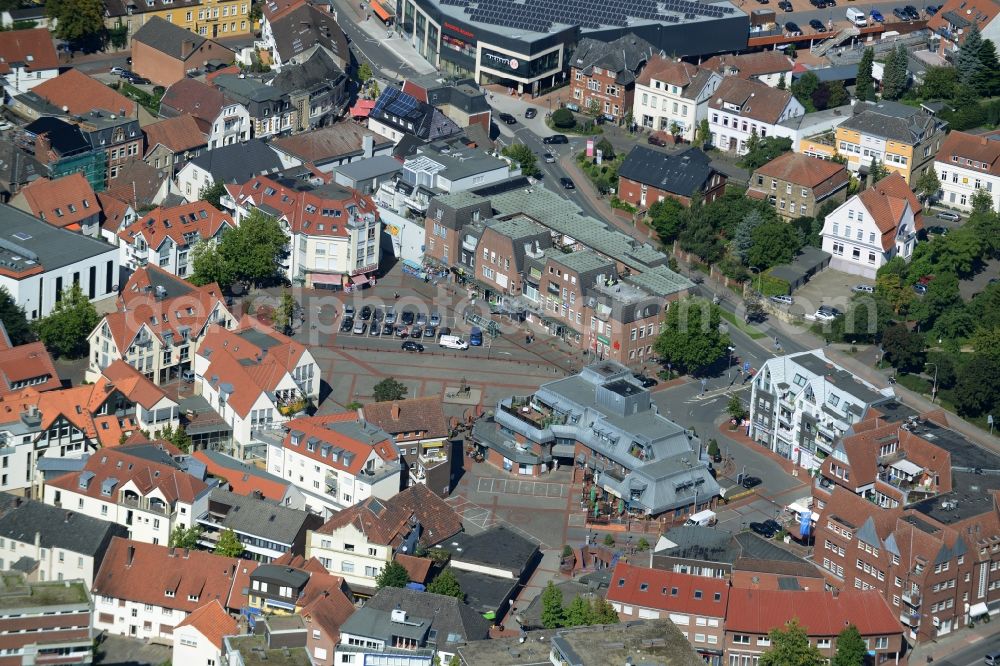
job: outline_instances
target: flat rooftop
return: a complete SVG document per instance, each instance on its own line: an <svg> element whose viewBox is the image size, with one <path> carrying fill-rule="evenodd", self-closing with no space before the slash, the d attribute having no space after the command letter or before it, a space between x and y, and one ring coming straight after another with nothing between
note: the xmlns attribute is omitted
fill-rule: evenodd
<svg viewBox="0 0 1000 666"><path fill-rule="evenodd" d="M1000 491L1000 475L992 474L978 474L966 472L953 472L953 491L910 505L913 509L943 524L952 524L994 512L994 498L991 491Z"/></svg>
<svg viewBox="0 0 1000 666"><path fill-rule="evenodd" d="M244 666L312 666L312 661L304 647L270 649L264 636L249 635L226 638L228 645L235 651L240 651Z"/></svg>
<svg viewBox="0 0 1000 666"><path fill-rule="evenodd" d="M22 575L11 573L3 573L0 577L0 609L10 610L20 608L33 608L51 606L76 605L89 605L90 596L83 582L57 581L42 583L27 583Z"/></svg>
<svg viewBox="0 0 1000 666"><path fill-rule="evenodd" d="M0 204L0 266L17 273L34 270L40 266L48 272L93 257L116 250L114 246L102 241L50 225L25 212L4 204Z"/></svg>
<svg viewBox="0 0 1000 666"><path fill-rule="evenodd" d="M952 469L961 472L972 472L976 470L1000 472L1000 456L982 447L955 431L927 420L923 420L907 426L912 433L945 450L950 454Z"/></svg>
<svg viewBox="0 0 1000 666"><path fill-rule="evenodd" d="M571 666L606 666L610 664L655 664L661 666L703 666L704 662L678 628L668 619L656 620L641 620L614 625L583 627L558 632L552 639L553 648L562 654Z"/></svg>

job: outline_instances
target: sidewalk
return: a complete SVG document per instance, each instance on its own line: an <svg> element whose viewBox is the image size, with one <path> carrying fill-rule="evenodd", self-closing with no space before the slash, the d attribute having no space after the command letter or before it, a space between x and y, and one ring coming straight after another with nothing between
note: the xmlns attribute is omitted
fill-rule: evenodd
<svg viewBox="0 0 1000 666"><path fill-rule="evenodd" d="M392 28L387 27L367 10L348 0L337 3L340 10L349 12L351 22L377 44L377 48L389 51L404 64L419 74L432 74L437 71L435 67L425 60L409 42L407 38L398 34ZM395 74L395 79L402 79L407 78L398 71L390 72Z"/></svg>
<svg viewBox="0 0 1000 666"><path fill-rule="evenodd" d="M972 630L965 627L958 629L943 637L926 641L917 645L909 654L907 663L911 666L917 666L929 663L937 663L946 659L951 655L972 645L996 634L1000 628L996 624L979 622ZM933 662L927 662L928 655L933 658Z"/></svg>

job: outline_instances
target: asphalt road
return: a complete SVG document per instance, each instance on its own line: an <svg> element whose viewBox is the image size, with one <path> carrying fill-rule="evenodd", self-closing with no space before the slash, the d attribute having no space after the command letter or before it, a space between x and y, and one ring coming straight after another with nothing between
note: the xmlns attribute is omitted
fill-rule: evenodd
<svg viewBox="0 0 1000 666"><path fill-rule="evenodd" d="M943 4L943 0L935 0L919 2L913 2L909 0L901 0L895 2L858 3L839 0L837 6L820 9L812 9L805 11L783 12L777 6L777 0L761 6L762 8L775 10L777 22L782 26L789 21L796 23L802 31L805 38L816 32L809 27L809 21L815 19L826 25L830 22L836 24L846 22L846 8L853 8L863 11L869 16L872 9L878 9L887 21L896 21L895 17L892 13L894 8L901 8L907 5L912 5L921 12L921 16L925 16L925 8L930 5L939 6Z"/></svg>
<svg viewBox="0 0 1000 666"><path fill-rule="evenodd" d="M935 660L932 665L936 666L978 666L983 664L984 657L988 652L1000 650L1000 634L995 634L982 640L978 641L970 646L954 653L945 659L941 660Z"/></svg>
<svg viewBox="0 0 1000 666"><path fill-rule="evenodd" d="M350 41L350 47L358 63L366 62L376 71L381 73L383 77L391 81L395 81L418 75L417 71L388 48L384 48L380 43L386 40L375 39L359 26L358 7L345 0L337 0L338 15L341 19L339 24Z"/></svg>

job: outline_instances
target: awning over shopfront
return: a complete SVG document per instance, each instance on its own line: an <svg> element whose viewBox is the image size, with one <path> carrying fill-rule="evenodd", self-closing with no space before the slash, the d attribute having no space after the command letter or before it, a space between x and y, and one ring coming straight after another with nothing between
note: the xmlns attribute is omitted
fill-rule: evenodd
<svg viewBox="0 0 1000 666"><path fill-rule="evenodd" d="M312 284L334 285L338 285L342 284L342 280L343 278L341 274L327 274L313 273L311 277Z"/></svg>
<svg viewBox="0 0 1000 666"><path fill-rule="evenodd" d="M386 23L390 22L394 18L394 14L380 2L377 0L372 0L371 5L372 10L379 19Z"/></svg>
<svg viewBox="0 0 1000 666"><path fill-rule="evenodd" d="M979 602L981 603L976 603L971 606L969 612L970 618L976 618L980 617L989 613L989 609L986 603Z"/></svg>
<svg viewBox="0 0 1000 666"><path fill-rule="evenodd" d="M364 274L359 274L351 277L351 281L356 285L366 285L369 281L368 277Z"/></svg>
<svg viewBox="0 0 1000 666"><path fill-rule="evenodd" d="M349 112L352 117L361 118L368 117L375 105L375 100L359 100L354 106L350 108Z"/></svg>

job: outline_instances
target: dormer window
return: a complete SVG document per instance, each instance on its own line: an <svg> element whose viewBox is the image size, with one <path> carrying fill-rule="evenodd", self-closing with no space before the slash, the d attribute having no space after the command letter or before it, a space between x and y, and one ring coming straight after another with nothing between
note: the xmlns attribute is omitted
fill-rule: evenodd
<svg viewBox="0 0 1000 666"><path fill-rule="evenodd" d="M169 589L164 591L164 595L169 598L174 598L175 596L175 591L173 590L169 590ZM151 4L151 0L150 0L150 4Z"/></svg>
<svg viewBox="0 0 1000 666"><path fill-rule="evenodd" d="M76 212L76 208L74 204L72 204L72 203L68 205L69 210L71 213L75 213Z"/></svg>
<svg viewBox="0 0 1000 666"><path fill-rule="evenodd" d="M65 215L64 214L61 208L56 208L55 210L57 217L61 217Z"/></svg>
<svg viewBox="0 0 1000 666"><path fill-rule="evenodd" d="M199 601L200 596L196 594L189 594L187 598L189 599L187 600L191 602L195 602Z"/></svg>

